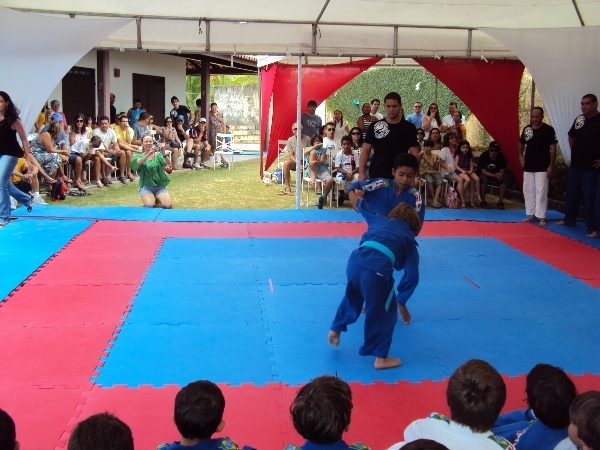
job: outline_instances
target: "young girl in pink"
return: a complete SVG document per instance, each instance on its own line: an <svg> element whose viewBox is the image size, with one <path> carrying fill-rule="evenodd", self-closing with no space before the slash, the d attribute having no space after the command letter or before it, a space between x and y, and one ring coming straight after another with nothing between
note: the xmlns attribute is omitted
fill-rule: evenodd
<svg viewBox="0 0 600 450"><path fill-rule="evenodd" d="M470 185L470 204L471 208L477 208L474 201L475 195L476 195L479 202L481 202L480 193L480 180L474 170L473 153L469 142L465 140L461 140L458 145L458 151L455 157L455 173L464 180L464 184L465 192ZM463 201L462 207L463 209L467 206Z"/></svg>

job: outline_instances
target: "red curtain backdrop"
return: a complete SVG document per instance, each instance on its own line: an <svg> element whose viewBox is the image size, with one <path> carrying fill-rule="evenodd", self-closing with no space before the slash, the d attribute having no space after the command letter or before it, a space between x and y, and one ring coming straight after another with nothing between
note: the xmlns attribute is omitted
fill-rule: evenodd
<svg viewBox="0 0 600 450"><path fill-rule="evenodd" d="M510 61L498 60L487 62L482 60L456 59L447 60L427 59L414 59L422 66L439 79L461 99L476 116L483 126L500 145L510 167L518 183L522 186L523 172L519 162L517 145L520 134L518 111L519 90L524 68L523 64L519 61ZM439 105L441 112L446 111L447 105Z"/></svg>
<svg viewBox="0 0 600 450"><path fill-rule="evenodd" d="M267 142L267 135L266 131L269 118L269 112L274 82L277 70L277 64L273 64L261 68L261 78L260 76L261 84L261 121L260 140L261 144L260 151L260 162L261 168L260 173L261 179L263 174L262 166L263 160L263 143Z"/></svg>
<svg viewBox="0 0 600 450"><path fill-rule="evenodd" d="M297 65L289 65L277 63L277 67L273 87L273 114L267 158L264 166L266 171L276 159L278 150L278 140L288 139L292 133L291 127L296 119L297 85ZM364 71L378 62L382 58L371 58L349 63L324 66L302 66L302 97L301 101L302 111L306 111L308 100L314 100L319 104L331 95L339 88ZM265 116L268 117L269 102L265 100L265 94L263 91L262 114L263 122L266 128ZM264 69L261 69L261 77L264 73Z"/></svg>

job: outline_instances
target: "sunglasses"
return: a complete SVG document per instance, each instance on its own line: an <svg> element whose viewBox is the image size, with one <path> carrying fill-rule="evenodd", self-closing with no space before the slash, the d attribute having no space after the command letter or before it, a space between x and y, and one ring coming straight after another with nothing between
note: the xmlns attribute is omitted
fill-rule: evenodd
<svg viewBox="0 0 600 450"><path fill-rule="evenodd" d="M422 108L422 106L420 105L414 105L414 108Z"/></svg>
<svg viewBox="0 0 600 450"><path fill-rule="evenodd" d="M420 132L417 132L417 135L423 135L424 137L424 133Z"/></svg>
<svg viewBox="0 0 600 450"><path fill-rule="evenodd" d="M172 123L172 120L167 120L166 123Z"/></svg>
<svg viewBox="0 0 600 450"><path fill-rule="evenodd" d="M363 133L357 132L353 132L350 134L355 135L360 135Z"/></svg>
<svg viewBox="0 0 600 450"><path fill-rule="evenodd" d="M154 120L153 117L150 117L149 120Z"/></svg>
<svg viewBox="0 0 600 450"><path fill-rule="evenodd" d="M78 119L77 118L76 123L82 123L85 121L82 119Z"/></svg>
<svg viewBox="0 0 600 450"><path fill-rule="evenodd" d="M327 128L327 131L335 131L335 128Z"/></svg>

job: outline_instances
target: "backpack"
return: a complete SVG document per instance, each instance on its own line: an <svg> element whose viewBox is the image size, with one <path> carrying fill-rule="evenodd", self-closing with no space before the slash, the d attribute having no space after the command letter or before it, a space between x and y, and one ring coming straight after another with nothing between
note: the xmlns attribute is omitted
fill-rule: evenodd
<svg viewBox="0 0 600 450"><path fill-rule="evenodd" d="M52 186L50 194L52 200L57 201L65 200L68 189L67 185L61 178L57 178L55 182Z"/></svg>
<svg viewBox="0 0 600 450"><path fill-rule="evenodd" d="M452 187L448 187L448 192L446 196L446 206L451 209L455 209L458 208L457 191Z"/></svg>

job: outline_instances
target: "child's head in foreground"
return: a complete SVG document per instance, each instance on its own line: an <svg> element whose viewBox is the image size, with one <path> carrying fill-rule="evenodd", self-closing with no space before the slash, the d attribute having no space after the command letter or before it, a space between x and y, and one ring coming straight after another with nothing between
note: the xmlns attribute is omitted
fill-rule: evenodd
<svg viewBox="0 0 600 450"><path fill-rule="evenodd" d="M91 416L77 424L70 437L68 443L67 450L133 450L134 446L132 433L128 425L112 414L106 413L102 413Z"/></svg>
<svg viewBox="0 0 600 450"><path fill-rule="evenodd" d="M16 439L16 429L15 424L13 420L9 414L4 411L5 410L0 409L0 450L19 450L19 445Z"/></svg>
<svg viewBox="0 0 600 450"><path fill-rule="evenodd" d="M600 450L600 391L589 391L576 396L570 407L569 413L570 419L569 432L569 436L575 445L579 448L585 450Z"/></svg>
<svg viewBox="0 0 600 450"><path fill-rule="evenodd" d="M417 175L419 163L417 159L414 155L407 153L401 153L396 158L393 165L392 174L394 181L395 187L401 191L411 187Z"/></svg>
<svg viewBox="0 0 600 450"><path fill-rule="evenodd" d="M548 364L537 364L528 374L526 378L526 384L527 402L537 418L548 427L554 429L563 429L569 426L569 409L572 402L577 394L575 385L562 369Z"/></svg>
<svg viewBox="0 0 600 450"><path fill-rule="evenodd" d="M225 399L219 387L210 381L204 380L189 383L177 393L175 400L174 420L177 428L182 437L191 440L201 440L210 439L214 433L219 432L223 429L224 423L222 419L225 406Z"/></svg>
<svg viewBox="0 0 600 450"><path fill-rule="evenodd" d="M415 209L405 202L402 202L397 205L392 210L388 215L388 219L389 218L400 220L406 222L417 237L422 227L422 223L418 214Z"/></svg>
<svg viewBox="0 0 600 450"><path fill-rule="evenodd" d="M466 426L474 432L482 433L491 430L499 415L506 399L506 385L497 370L485 361L477 359L471 359L456 369L449 380L446 393L448 406L451 412L451 419L459 424Z"/></svg>
<svg viewBox="0 0 600 450"><path fill-rule="evenodd" d="M435 145L434 141L431 139L427 139L423 141L423 148L427 153L431 152L433 148Z"/></svg>
<svg viewBox="0 0 600 450"><path fill-rule="evenodd" d="M435 441L428 439L419 439L408 443L401 447L401 450L450 450L445 446Z"/></svg>
<svg viewBox="0 0 600 450"><path fill-rule="evenodd" d="M301 388L291 406L290 411L294 426L298 433L304 438L316 444L324 445L333 443L341 439L343 434L350 426L351 411L353 407L351 390L349 385L341 379L331 376L319 376Z"/></svg>

